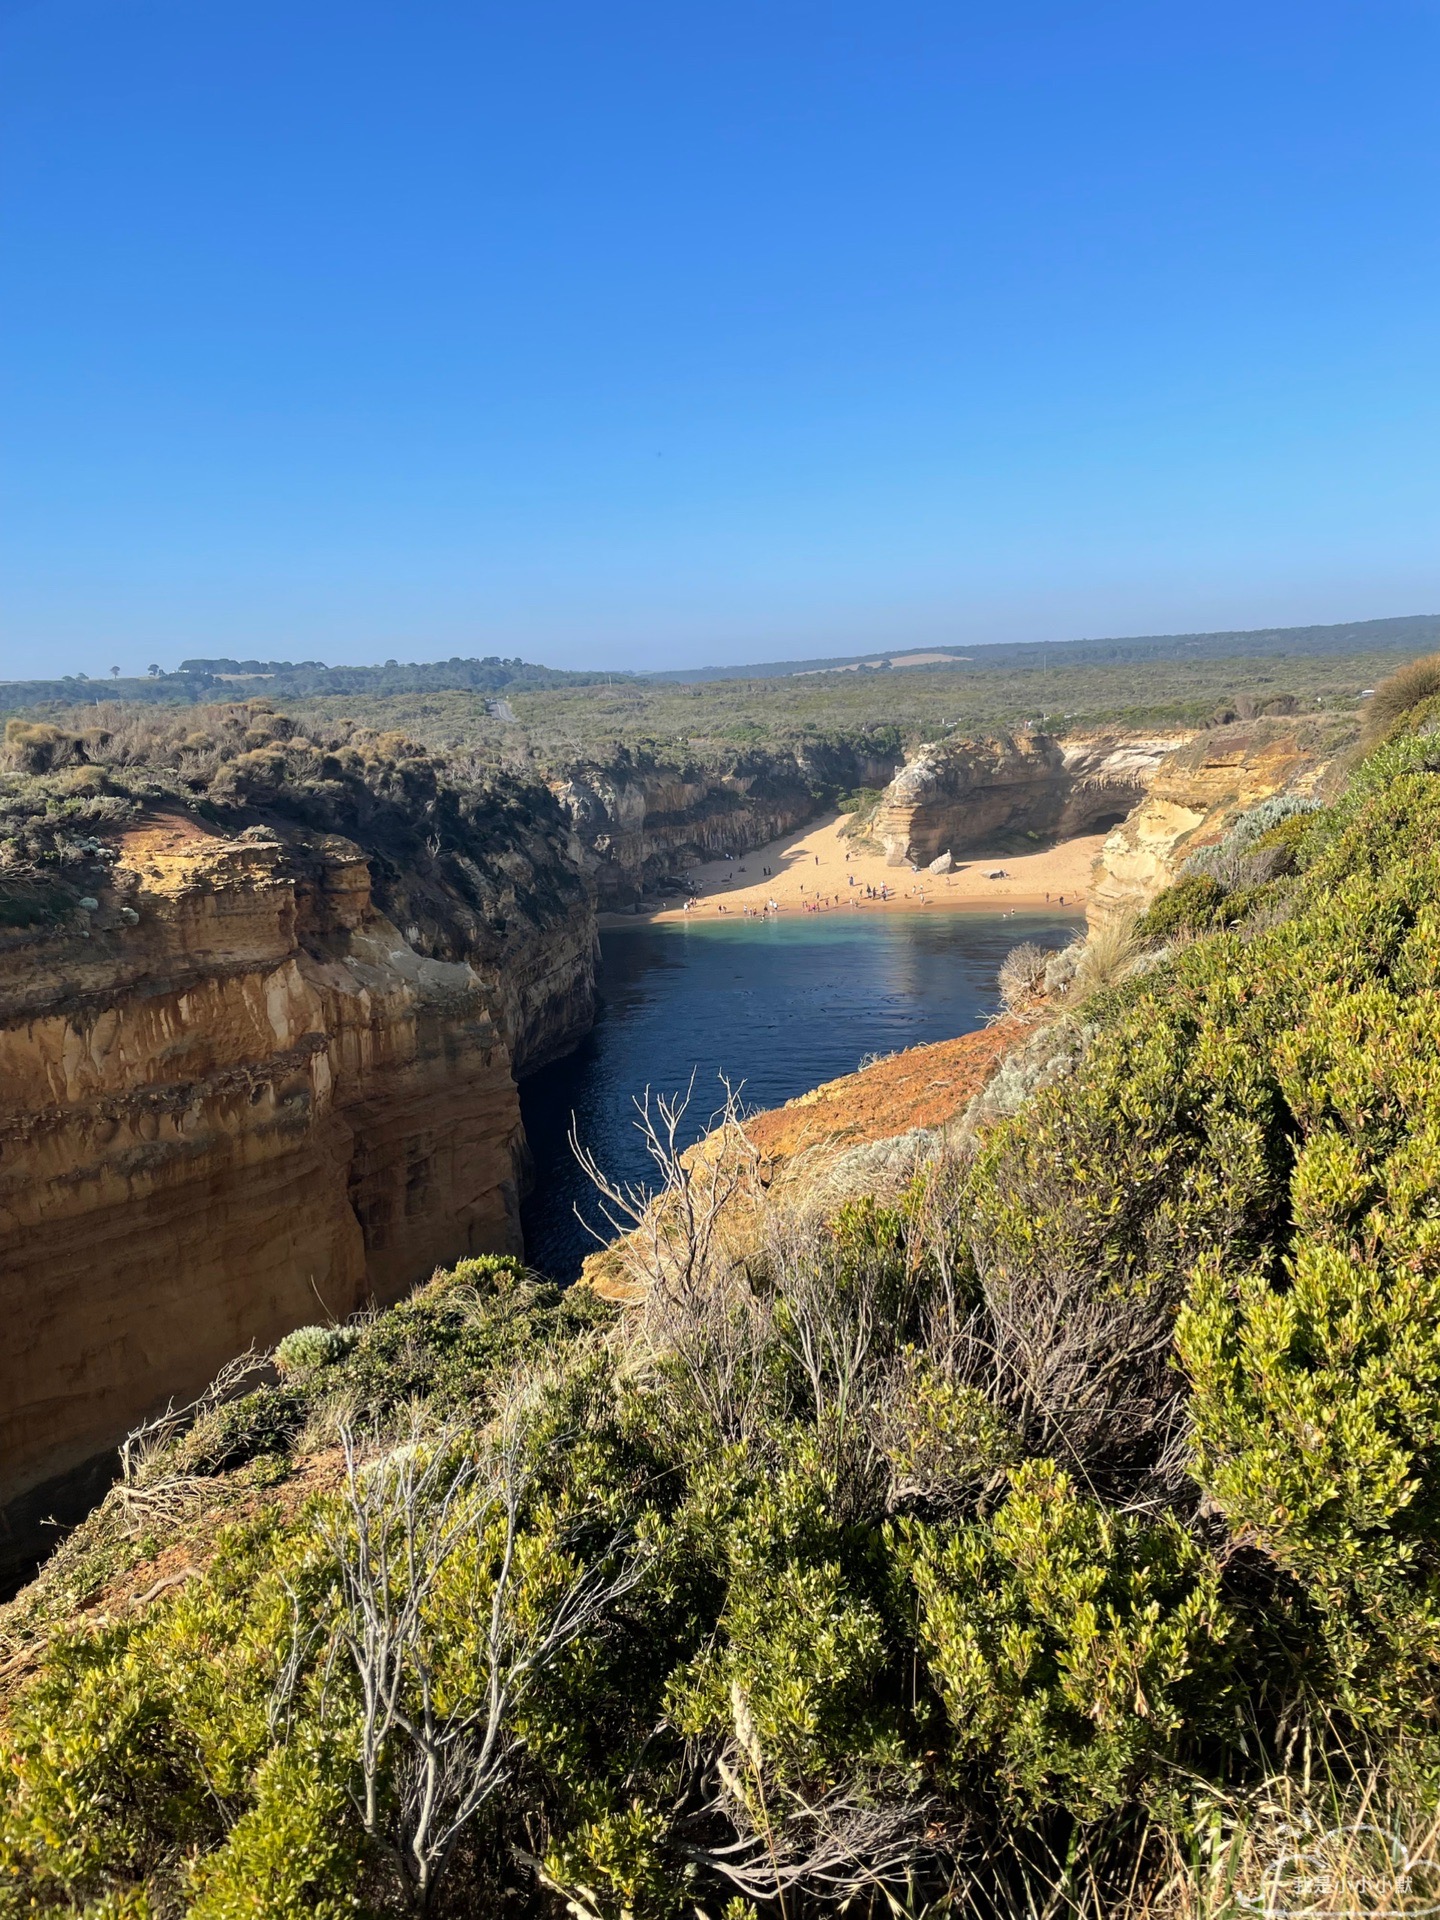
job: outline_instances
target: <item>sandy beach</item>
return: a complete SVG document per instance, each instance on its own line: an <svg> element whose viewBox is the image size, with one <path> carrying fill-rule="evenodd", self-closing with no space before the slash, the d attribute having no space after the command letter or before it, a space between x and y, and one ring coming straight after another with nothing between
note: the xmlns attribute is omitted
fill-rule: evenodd
<svg viewBox="0 0 1440 1920"><path fill-rule="evenodd" d="M1092 862L1106 836L1096 833L1028 854L978 857L958 863L949 874L914 873L907 867L887 866L881 852L856 847L839 831L847 816L833 815L733 861L715 861L690 869L695 898L688 912L678 894L644 916L659 921L763 913L771 901L780 913L978 910L1005 911L1063 906L1067 911L1084 907ZM603 920L628 922L637 915L602 915Z"/></svg>

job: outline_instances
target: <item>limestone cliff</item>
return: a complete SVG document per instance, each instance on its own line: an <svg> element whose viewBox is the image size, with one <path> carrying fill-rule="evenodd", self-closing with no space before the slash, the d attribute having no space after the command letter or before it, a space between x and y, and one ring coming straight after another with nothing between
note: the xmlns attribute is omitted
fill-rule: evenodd
<svg viewBox="0 0 1440 1920"><path fill-rule="evenodd" d="M1219 838L1233 816L1283 790L1309 794L1321 786L1337 755L1353 735L1353 726L1327 717L1261 718L1207 730L1165 756L1153 773L1145 798L1108 836L1095 863L1086 916L1092 928L1112 923L1139 911L1174 881L1186 855Z"/></svg>
<svg viewBox="0 0 1440 1920"><path fill-rule="evenodd" d="M596 936L592 895L565 851L561 814L544 788L469 785L393 741L355 766L311 766L293 729L278 744L205 766L202 797L193 800L154 741L142 770L83 768L89 786L5 777L0 861L0 1299L11 1331L0 1359L0 1560L20 1556L37 1521L74 1503L75 1476L148 1412L200 1389L229 1355L305 1322L393 1300L437 1266L472 1252L520 1248L518 1205L527 1159L515 1077L580 1039L593 1019ZM87 807L94 831L81 837L63 813Z"/></svg>
<svg viewBox="0 0 1440 1920"><path fill-rule="evenodd" d="M980 739L953 739L920 747L890 783L870 831L883 844L890 865L925 864L946 853L1000 852L1020 834L1058 840L1097 830L1123 819L1143 796L1158 763L1187 735L1136 736L1113 733L1063 740L1034 732Z"/></svg>
<svg viewBox="0 0 1440 1920"><path fill-rule="evenodd" d="M576 766L554 789L570 820L572 854L591 880L601 909L629 905L649 889L672 883L690 864L743 854L795 829L832 803L838 791L885 784L894 772L895 758L857 748L817 743L787 751L738 755L727 772L621 752L608 764Z"/></svg>
<svg viewBox="0 0 1440 1920"><path fill-rule="evenodd" d="M375 905L362 850L338 836L214 835L183 816L162 816L119 835L111 881L76 925L6 936L0 956L0 1282L9 1333L0 1362L0 1502L78 1467L159 1403L198 1391L228 1355L314 1317L347 1315L369 1298L390 1301L438 1264L468 1252L518 1247L518 1187L523 1140L509 1051L483 978L471 964L422 955Z"/></svg>

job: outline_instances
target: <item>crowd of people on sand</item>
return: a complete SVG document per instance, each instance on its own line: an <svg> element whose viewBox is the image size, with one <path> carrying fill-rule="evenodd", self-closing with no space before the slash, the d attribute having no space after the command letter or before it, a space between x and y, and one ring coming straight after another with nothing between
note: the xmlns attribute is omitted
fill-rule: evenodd
<svg viewBox="0 0 1440 1920"><path fill-rule="evenodd" d="M866 900L886 903L900 897L898 890L882 883L879 887L867 883L861 888L850 875L849 886L855 891L844 893L812 893L811 897L800 901L800 911L807 913L821 913L847 906L854 908L862 906ZM771 896L761 908L747 904L740 907L741 916L749 918L762 918L780 914L784 910L782 904ZM682 911L690 914L701 902L699 895L689 895L684 901ZM909 889L906 895L917 894L921 905L926 903L924 889ZM724 914L733 910L720 901L716 906L717 913ZM800 888L802 896L805 891L803 883Z"/></svg>
<svg viewBox="0 0 1440 1920"><path fill-rule="evenodd" d="M859 882L853 873L847 873L845 892L822 892L817 889L806 899L804 882L799 885L801 911L810 914L826 913L844 907L861 908L868 902L888 903L901 898L912 899L922 906L929 904L931 896L939 897L938 881L923 878L902 892L886 883L876 884ZM784 909L780 901L770 896L761 907L744 903L738 911L744 918L767 918L779 915ZM682 910L688 915L704 904L701 895L691 894L684 899ZM748 870L743 865L727 871L723 884L732 884L738 875L745 876ZM999 867L984 876L991 881L1010 878L1005 869ZM722 902L716 902L716 912L722 915L736 910ZM760 872L762 878L774 877L774 868L762 864ZM1052 895L1048 890L1045 895L1046 904L1052 903ZM847 852L844 857L847 868L853 856ZM821 866L819 855L813 855L814 866ZM1065 895L1059 894L1058 905L1065 905ZM920 869L912 865L911 872L919 873ZM945 885L954 884L947 875Z"/></svg>

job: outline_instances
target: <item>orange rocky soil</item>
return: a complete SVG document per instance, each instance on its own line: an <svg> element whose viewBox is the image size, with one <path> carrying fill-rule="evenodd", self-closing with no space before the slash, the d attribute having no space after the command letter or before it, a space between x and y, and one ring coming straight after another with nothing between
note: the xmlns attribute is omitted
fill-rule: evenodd
<svg viewBox="0 0 1440 1920"><path fill-rule="evenodd" d="M921 1129L938 1130L959 1119L1000 1060L1034 1025L1033 1019L1009 1015L982 1029L950 1040L915 1047L823 1085L779 1107L753 1115L744 1122L745 1135L758 1158L758 1183L773 1195L802 1198L807 1184L823 1174L841 1153ZM587 1258L580 1278L604 1298L629 1304L643 1291L619 1241ZM723 1238L734 1252L754 1238L756 1193L732 1201ZM691 1148L687 1159L715 1152L715 1135Z"/></svg>
<svg viewBox="0 0 1440 1920"><path fill-rule="evenodd" d="M818 1146L851 1148L917 1129L937 1129L960 1117L1001 1057L1028 1031L1028 1022L1010 1015L983 1029L950 1040L914 1047L831 1082L747 1121L746 1132L767 1165L777 1168L796 1154Z"/></svg>

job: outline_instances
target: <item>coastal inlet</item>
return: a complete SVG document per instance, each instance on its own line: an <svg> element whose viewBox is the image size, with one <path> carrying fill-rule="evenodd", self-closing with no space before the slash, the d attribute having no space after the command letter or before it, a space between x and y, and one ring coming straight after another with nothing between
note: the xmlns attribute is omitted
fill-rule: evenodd
<svg viewBox="0 0 1440 1920"><path fill-rule="evenodd" d="M522 1215L527 1259L549 1276L568 1283L597 1242L585 1222L604 1232L593 1197L568 1145L571 1122L610 1175L641 1182L655 1176L634 1124L635 1097L684 1089L694 1068L694 1094L687 1117L687 1141L699 1137L724 1095L719 1076L727 1074L750 1109L774 1107L856 1067L862 1059L973 1031L999 1007L996 972L1008 949L1026 939L1046 947L1064 946L1084 924L1079 914L891 913L881 915L669 922L607 927L601 934L600 1016L578 1050L522 1082L521 1103L536 1175Z"/></svg>

